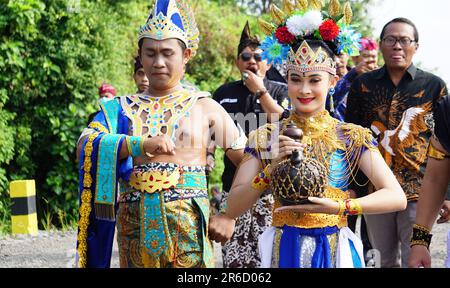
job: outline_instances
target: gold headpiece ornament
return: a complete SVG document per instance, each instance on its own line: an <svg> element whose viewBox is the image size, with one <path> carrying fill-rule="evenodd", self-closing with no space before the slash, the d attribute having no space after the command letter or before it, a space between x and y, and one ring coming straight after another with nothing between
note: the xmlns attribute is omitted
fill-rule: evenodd
<svg viewBox="0 0 450 288"><path fill-rule="evenodd" d="M329 13L321 11L325 6L323 0L282 0L283 10L272 4L270 8L270 13L273 20L271 23L260 19L259 23L263 31L267 36L260 47L263 51L262 58L270 63L286 65L286 71L294 69L300 72L325 71L336 75L336 66L333 56L329 56L325 47L329 48L337 55L343 53L353 56L359 55L359 36L350 25L353 15L349 1L344 5L339 4L339 0L330 0ZM319 41L319 47L311 47L307 41Z"/></svg>
<svg viewBox="0 0 450 288"><path fill-rule="evenodd" d="M142 26L139 32L138 41L142 39L147 38L158 40L162 40L174 38L180 40L185 43L186 47L192 49L192 56L194 56L198 48L199 38L199 31L193 14L185 0L156 0L153 8L144 26Z"/></svg>
<svg viewBox="0 0 450 288"><path fill-rule="evenodd" d="M335 17L339 16L340 10L341 10L341 6L339 2L339 0L330 0L329 9L329 14L331 17Z"/></svg>
<svg viewBox="0 0 450 288"><path fill-rule="evenodd" d="M301 45L295 53L291 48L286 61L286 66L287 70L294 70L303 73L315 71L324 71L336 76L336 64L334 59L330 58L325 50L320 47L315 51L311 48L306 41L303 41Z"/></svg>

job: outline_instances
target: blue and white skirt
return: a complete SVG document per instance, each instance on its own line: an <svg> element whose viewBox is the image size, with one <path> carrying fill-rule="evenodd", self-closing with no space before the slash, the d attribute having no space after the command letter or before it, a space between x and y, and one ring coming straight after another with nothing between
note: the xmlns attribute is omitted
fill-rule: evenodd
<svg viewBox="0 0 450 288"><path fill-rule="evenodd" d="M258 245L261 258L261 268L365 268L363 249L363 245L360 239L347 227L339 229L338 227L329 227L317 229L304 229L288 226L282 227L272 227L267 229L259 238Z"/></svg>

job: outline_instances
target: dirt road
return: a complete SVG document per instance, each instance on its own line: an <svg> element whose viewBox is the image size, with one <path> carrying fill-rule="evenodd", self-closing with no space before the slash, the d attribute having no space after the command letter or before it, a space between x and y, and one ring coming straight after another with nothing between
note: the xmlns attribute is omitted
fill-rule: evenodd
<svg viewBox="0 0 450 288"><path fill-rule="evenodd" d="M21 268L56 268L73 267L74 263L76 239L76 231L70 231L66 232L56 231L52 232L40 231L38 236L11 236L0 238L0 267ZM447 255L446 248L446 239L448 231L450 231L450 223L434 226L433 233L433 238L431 248L433 263L433 267L440 268L444 267L445 259ZM220 245L215 245L216 267L221 267L222 265L220 254ZM118 255L116 243L115 244L112 263L112 267L119 267Z"/></svg>

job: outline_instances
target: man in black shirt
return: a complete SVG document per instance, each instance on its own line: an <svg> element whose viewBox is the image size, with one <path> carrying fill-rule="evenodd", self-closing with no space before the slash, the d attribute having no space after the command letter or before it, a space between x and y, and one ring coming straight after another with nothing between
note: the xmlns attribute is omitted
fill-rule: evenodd
<svg viewBox="0 0 450 288"><path fill-rule="evenodd" d="M397 18L386 24L381 34L380 48L386 65L380 69L364 74L355 80L352 85L347 102L346 122L354 123L371 129L377 137L381 154L396 176L408 198L408 208L404 211L379 215L365 215L370 241L373 247L381 252L381 267L400 267L400 249L401 251L401 265L406 268L410 249L409 244L416 213L416 205L426 164L427 148L432 133L433 123L432 111L439 98L447 94L446 84L435 75L423 71L414 66L412 60L419 46L419 36L416 26L410 20L403 18Z"/></svg>
<svg viewBox="0 0 450 288"><path fill-rule="evenodd" d="M242 80L226 84L217 89L213 97L234 119L236 124L247 134L270 121L278 121L289 107L289 103L286 84L268 80L265 73L271 68L266 62L261 60L260 41L255 37L251 37L248 21L242 33L237 55L236 64L242 75ZM257 245L258 236L271 224L271 207L273 203L273 196L266 192L253 208L237 220L235 232L232 238L223 246L224 267L235 268L254 268L259 266L260 262ZM224 194L222 198L222 204L226 203L226 197L231 187L236 168L225 156L224 162L225 168L222 178Z"/></svg>

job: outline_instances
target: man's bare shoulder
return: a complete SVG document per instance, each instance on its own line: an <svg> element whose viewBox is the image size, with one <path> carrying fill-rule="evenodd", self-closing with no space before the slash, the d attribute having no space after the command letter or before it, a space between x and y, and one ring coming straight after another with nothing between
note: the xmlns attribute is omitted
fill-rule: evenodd
<svg viewBox="0 0 450 288"><path fill-rule="evenodd" d="M211 109L211 111L218 111L223 109L221 105L216 101L213 99L209 97L203 97L198 100L198 104L202 106L203 108L207 109Z"/></svg>

